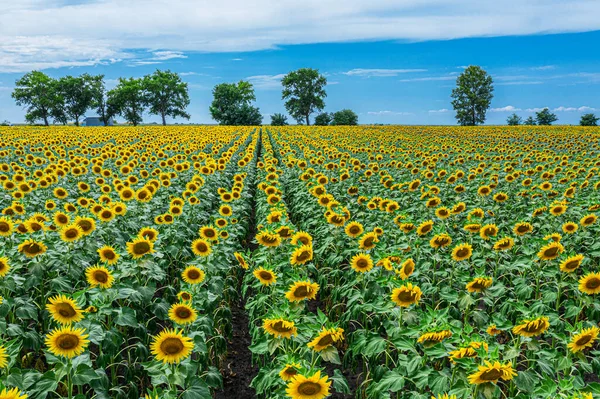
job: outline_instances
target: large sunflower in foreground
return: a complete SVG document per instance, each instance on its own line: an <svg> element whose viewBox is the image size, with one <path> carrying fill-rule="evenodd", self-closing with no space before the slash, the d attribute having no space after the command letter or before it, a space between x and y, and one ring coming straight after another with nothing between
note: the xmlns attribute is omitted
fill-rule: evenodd
<svg viewBox="0 0 600 399"><path fill-rule="evenodd" d="M600 294L600 273L588 273L587 275L582 277L579 281L579 290L584 293L590 295Z"/></svg>
<svg viewBox="0 0 600 399"><path fill-rule="evenodd" d="M189 305L185 303L178 303L171 306L168 313L170 319L174 322L181 325L189 324L194 322L197 318L197 313L194 308Z"/></svg>
<svg viewBox="0 0 600 399"><path fill-rule="evenodd" d="M32 258L38 255L40 255L46 252L47 248L44 243L29 239L25 241L18 246L18 251L24 254L27 258Z"/></svg>
<svg viewBox="0 0 600 399"><path fill-rule="evenodd" d="M320 286L316 283L308 281L298 281L290 285L289 289L286 294L286 298L291 302L299 302L306 299L315 299Z"/></svg>
<svg viewBox="0 0 600 399"><path fill-rule="evenodd" d="M82 354L89 344L88 337L85 333L85 329L74 329L69 326L65 326L55 330L48 334L45 343L49 351L56 356L71 358Z"/></svg>
<svg viewBox="0 0 600 399"><path fill-rule="evenodd" d="M539 317L535 319L527 320L523 320L520 324L513 327L512 331L516 334L525 337L534 337L543 334L550 326L548 317Z"/></svg>
<svg viewBox="0 0 600 399"><path fill-rule="evenodd" d="M320 371L318 371L310 377L308 377L301 375L296 376L288 383L286 391L287 396L292 399L321 399L330 395L329 389L331 384L327 376L321 377Z"/></svg>
<svg viewBox="0 0 600 399"><path fill-rule="evenodd" d="M83 311L81 309L74 300L63 295L58 295L48 299L50 303L46 305L46 308L54 320L61 324L66 325L81 321L84 317Z"/></svg>
<svg viewBox="0 0 600 399"><path fill-rule="evenodd" d="M471 384L496 383L501 379L505 381L510 380L518 374L512 367L511 363L502 364L497 361L493 363L486 361L484 365L479 366L478 371L468 376L469 382Z"/></svg>
<svg viewBox="0 0 600 399"><path fill-rule="evenodd" d="M194 344L191 338L184 336L181 331L170 329L164 329L161 333L154 337L150 347L152 353L158 361L171 364L178 363L189 357L194 347Z"/></svg>
<svg viewBox="0 0 600 399"><path fill-rule="evenodd" d="M581 351L587 348L592 347L597 339L600 332L600 329L596 327L590 327L592 328L585 329L580 332L572 337L571 342L567 345L570 351L574 353Z"/></svg>
<svg viewBox="0 0 600 399"><path fill-rule="evenodd" d="M297 334L297 329L294 322L285 320L281 318L276 319L263 319L263 327L267 333L271 334L277 338L291 338L292 336Z"/></svg>
<svg viewBox="0 0 600 399"><path fill-rule="evenodd" d="M13 389L4 388L0 393L0 399L27 399L28 395L23 393L17 388L11 388Z"/></svg>
<svg viewBox="0 0 600 399"><path fill-rule="evenodd" d="M307 344L308 347L318 352L319 352L328 347L339 341L343 340L343 334L344 330L340 328L331 328L322 330L317 337Z"/></svg>
<svg viewBox="0 0 600 399"><path fill-rule="evenodd" d="M373 268L373 261L370 255L364 253L360 253L356 255L351 259L351 268L358 272L363 273L368 271Z"/></svg>
<svg viewBox="0 0 600 399"><path fill-rule="evenodd" d="M418 303L421 297L422 293L419 287L410 283L407 283L399 288L395 288L392 293L391 296L392 301L397 305L401 307L408 307L412 305Z"/></svg>
<svg viewBox="0 0 600 399"><path fill-rule="evenodd" d="M136 237L132 242L127 242L127 250L133 259L138 259L142 257L147 254L154 252L153 246L153 242L147 239L143 238Z"/></svg>
<svg viewBox="0 0 600 399"><path fill-rule="evenodd" d="M86 278L91 287L95 287L98 286L104 289L109 288L113 285L114 279L112 274L106 267L100 266L94 266L86 269Z"/></svg>

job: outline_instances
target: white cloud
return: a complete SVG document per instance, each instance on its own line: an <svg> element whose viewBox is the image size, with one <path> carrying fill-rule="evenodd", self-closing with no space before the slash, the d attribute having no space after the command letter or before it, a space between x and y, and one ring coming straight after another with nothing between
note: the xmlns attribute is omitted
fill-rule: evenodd
<svg viewBox="0 0 600 399"><path fill-rule="evenodd" d="M416 82L435 81L443 81L456 80L457 78L458 77L451 75L446 76L429 77L417 78L401 79L398 81L403 82Z"/></svg>
<svg viewBox="0 0 600 399"><path fill-rule="evenodd" d="M597 109L588 106L574 107L569 107L559 106L561 107L554 108L553 111L556 112L585 112L594 111Z"/></svg>
<svg viewBox="0 0 600 399"><path fill-rule="evenodd" d="M233 58L232 61L241 61L244 59L240 58Z"/></svg>
<svg viewBox="0 0 600 399"><path fill-rule="evenodd" d="M430 110L427 112L432 113L445 113L449 112L449 109L447 109L443 108L443 109L434 110Z"/></svg>
<svg viewBox="0 0 600 399"><path fill-rule="evenodd" d="M179 51L155 51L151 54L154 56L150 59L162 61L177 58L186 58L188 57L181 52Z"/></svg>
<svg viewBox="0 0 600 399"><path fill-rule="evenodd" d="M281 87L281 81L285 74L277 74L275 75L259 75L247 77L246 80L253 84L254 87L258 89L272 89Z"/></svg>
<svg viewBox="0 0 600 399"><path fill-rule="evenodd" d="M544 65L542 66L532 67L529 69L536 71L541 71L552 70L556 69L556 66L554 65Z"/></svg>
<svg viewBox="0 0 600 399"><path fill-rule="evenodd" d="M491 108L490 111L493 112L510 112L521 111L521 109L519 108L517 108L511 105L509 105L504 107L498 108Z"/></svg>
<svg viewBox="0 0 600 399"><path fill-rule="evenodd" d="M255 0L252 4L242 0L223 0L216 2L189 0L90 0L77 2L61 0L21 0L0 2L0 72L11 72L50 68L91 65L123 59L140 58L140 51L173 51L181 55L191 52L230 52L272 49L280 45L398 39L414 41L565 32L591 31L600 29L600 2L592 0L536 0L525 3L521 0L506 0L501 3L488 1L462 0L383 0L372 2L361 0L320 0L290 1Z"/></svg>
<svg viewBox="0 0 600 399"><path fill-rule="evenodd" d="M549 107L542 107L540 108L527 108L526 111L529 112L539 112Z"/></svg>
<svg viewBox="0 0 600 399"><path fill-rule="evenodd" d="M384 110L382 111L373 111L367 112L367 114L377 116L392 116L401 115L403 116L414 115L413 113L409 112L400 112L394 111Z"/></svg>
<svg viewBox="0 0 600 399"><path fill-rule="evenodd" d="M401 74L405 73L424 72L428 70L424 69L369 69L357 68L342 73L349 76L374 77L392 77Z"/></svg>

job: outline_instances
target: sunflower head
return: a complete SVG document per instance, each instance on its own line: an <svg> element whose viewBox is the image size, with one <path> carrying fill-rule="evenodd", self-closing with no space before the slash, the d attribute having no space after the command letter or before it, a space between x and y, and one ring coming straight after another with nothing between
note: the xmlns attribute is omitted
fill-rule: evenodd
<svg viewBox="0 0 600 399"><path fill-rule="evenodd" d="M177 304L173 304L169 310L168 314L170 319L177 324L184 325L192 323L197 319L197 314L193 307L188 304L184 303L179 303Z"/></svg>
<svg viewBox="0 0 600 399"><path fill-rule="evenodd" d="M191 265L186 267L186 269L182 273L182 278L186 283L191 284L198 284L204 281L205 277L205 272L197 266Z"/></svg>
<svg viewBox="0 0 600 399"><path fill-rule="evenodd" d="M100 266L94 266L86 269L86 276L87 280L91 287L99 287L105 289L110 288L114 282L114 278L112 274L106 267Z"/></svg>
<svg viewBox="0 0 600 399"><path fill-rule="evenodd" d="M138 259L142 257L147 254L154 253L154 246L153 242L147 239L138 237L131 242L127 242L127 250L133 259Z"/></svg>
<svg viewBox="0 0 600 399"><path fill-rule="evenodd" d="M302 301L306 299L315 299L319 289L319 285L317 283L313 283L309 281L297 281L290 286L286 294L286 298L291 302L298 302Z"/></svg>
<svg viewBox="0 0 600 399"><path fill-rule="evenodd" d="M49 298L49 302L46 306L46 308L54 320L61 324L66 325L81 321L84 317L83 313L81 309L74 300L63 295L59 295Z"/></svg>
<svg viewBox="0 0 600 399"><path fill-rule="evenodd" d="M52 331L46 338L45 343L49 351L56 356L71 358L81 355L89 344L88 337L83 329L75 329L69 326L65 326Z"/></svg>
<svg viewBox="0 0 600 399"><path fill-rule="evenodd" d="M593 295L600 294L600 273L588 273L587 275L582 277L579 281L579 290L584 293L589 295Z"/></svg>
<svg viewBox="0 0 600 399"><path fill-rule="evenodd" d="M275 283L277 279L277 278L274 272L270 270L259 267L253 271L253 275L257 278L262 285L268 286Z"/></svg>
<svg viewBox="0 0 600 399"><path fill-rule="evenodd" d="M292 378L292 380L288 383L286 391L287 396L294 399L323 399L330 395L329 389L332 381L328 381L328 376L321 377L320 371L318 371L313 375L309 377L299 374Z"/></svg>
<svg viewBox="0 0 600 399"><path fill-rule="evenodd" d="M360 253L356 255L351 259L351 266L356 272L363 273L367 272L373 268L374 264L372 259L370 255L365 253Z"/></svg>
<svg viewBox="0 0 600 399"><path fill-rule="evenodd" d="M156 336L154 337L150 347L152 353L158 361L162 361L164 363L177 364L189 357L194 347L194 344L191 338L184 336L181 331L170 329L166 329Z"/></svg>

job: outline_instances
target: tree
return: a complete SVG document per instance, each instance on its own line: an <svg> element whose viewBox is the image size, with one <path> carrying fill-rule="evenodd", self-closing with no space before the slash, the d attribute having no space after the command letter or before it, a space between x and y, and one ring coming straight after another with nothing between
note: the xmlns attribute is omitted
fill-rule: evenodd
<svg viewBox="0 0 600 399"><path fill-rule="evenodd" d="M600 119L593 114L592 113L588 113L581 116L580 123L581 126L597 126L597 124Z"/></svg>
<svg viewBox="0 0 600 399"><path fill-rule="evenodd" d="M86 111L92 107L94 100L94 77L86 73L76 77L68 75L61 78L57 82L58 92L63 103L63 112L65 117L73 119L76 126L79 126L80 117L84 115ZM58 119L63 118L59 112Z"/></svg>
<svg viewBox="0 0 600 399"><path fill-rule="evenodd" d="M344 109L339 111L338 111L333 114L333 119L331 123L333 125L358 125L358 115L350 109Z"/></svg>
<svg viewBox="0 0 600 399"><path fill-rule="evenodd" d="M274 126L283 126L288 125L287 118L284 114L278 113L274 113L276 114L271 115L271 125Z"/></svg>
<svg viewBox="0 0 600 399"><path fill-rule="evenodd" d="M539 112L536 112L536 120L538 125L550 125L554 122L558 120L558 119L555 114L551 113L548 108L545 108Z"/></svg>
<svg viewBox="0 0 600 399"><path fill-rule="evenodd" d="M282 99L286 100L285 106L289 114L299 122L305 121L307 125L310 125L310 116L313 112L322 110L325 106L324 99L326 95L325 87L327 83L327 79L316 70L309 68L302 68L291 72L284 76L282 80L283 89L282 94Z"/></svg>
<svg viewBox="0 0 600 399"><path fill-rule="evenodd" d="M143 79L143 83L150 114L160 115L162 120L163 125L166 125L166 115L174 118L181 117L189 120L190 116L185 110L190 103L188 91L188 84L182 81L181 77L176 73L169 70L163 71L157 69L152 75L146 75Z"/></svg>
<svg viewBox="0 0 600 399"><path fill-rule="evenodd" d="M119 83L113 90L108 91L107 106L115 114L121 115L127 121L135 126L142 122L142 115L146 105L146 97L144 93L142 79L128 78L130 79L119 78Z"/></svg>
<svg viewBox="0 0 600 399"><path fill-rule="evenodd" d="M315 117L314 123L315 125L326 126L330 124L332 122L333 118L331 114L326 112L322 113L321 113Z"/></svg>
<svg viewBox="0 0 600 399"><path fill-rule="evenodd" d="M44 125L48 126L50 118L60 105L60 98L57 94L57 89L56 80L39 71L33 71L26 74L15 82L16 87L11 95L15 100L17 105L25 107L26 111L25 120L30 123L34 123L38 120L42 120Z"/></svg>
<svg viewBox="0 0 600 399"><path fill-rule="evenodd" d="M90 82L93 95L93 100L91 105L99 116L105 126L107 126L117 113L114 107L109 106L108 101L104 80L104 75L93 75Z"/></svg>
<svg viewBox="0 0 600 399"><path fill-rule="evenodd" d="M535 119L531 116L530 116L524 121L524 125L536 125L536 123Z"/></svg>
<svg viewBox="0 0 600 399"><path fill-rule="evenodd" d="M511 126L515 126L523 124L522 123L522 118L515 113L512 114L512 115L507 118L507 124Z"/></svg>
<svg viewBox="0 0 600 399"><path fill-rule="evenodd" d="M223 83L216 85L213 89L213 101L209 109L212 118L222 125L260 125L262 122L262 117L258 108L251 105L251 102L256 100L252 84L242 80L237 83Z"/></svg>
<svg viewBox="0 0 600 399"><path fill-rule="evenodd" d="M463 126L475 126L485 122L487 110L490 106L494 91L492 78L488 73L478 66L469 66L457 79L456 83L457 87L452 90L451 98L453 98L452 105L456 113L456 118L459 124Z"/></svg>

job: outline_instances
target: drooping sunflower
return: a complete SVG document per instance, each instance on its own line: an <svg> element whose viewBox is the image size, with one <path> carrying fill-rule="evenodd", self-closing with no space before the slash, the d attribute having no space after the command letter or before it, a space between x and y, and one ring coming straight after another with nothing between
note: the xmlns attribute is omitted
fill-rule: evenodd
<svg viewBox="0 0 600 399"><path fill-rule="evenodd" d="M463 229L471 233L477 233L480 231L481 227L481 225L472 223L473 224L468 224L463 227Z"/></svg>
<svg viewBox="0 0 600 399"><path fill-rule="evenodd" d="M137 237L131 242L127 242L127 250L133 259L138 259L142 257L147 254L154 253L154 246L153 242L147 239Z"/></svg>
<svg viewBox="0 0 600 399"><path fill-rule="evenodd" d="M483 291L491 286L493 282L493 278L489 277L478 277L473 279L473 280L466 284L466 289L471 293L475 292L479 293Z"/></svg>
<svg viewBox="0 0 600 399"><path fill-rule="evenodd" d="M152 353L158 361L162 361L164 363L174 364L179 363L189 357L194 347L192 339L183 335L182 331L178 331L173 329L166 329L154 337L150 347Z"/></svg>
<svg viewBox="0 0 600 399"><path fill-rule="evenodd" d="M521 236L532 232L533 231L533 227L530 223L526 222L518 222L520 223L516 223L513 229L513 231L516 235Z"/></svg>
<svg viewBox="0 0 600 399"><path fill-rule="evenodd" d="M202 238L198 238L192 242L191 247L192 251L195 255L205 257L209 255L212 251L212 249L210 243L206 240Z"/></svg>
<svg viewBox="0 0 600 399"><path fill-rule="evenodd" d="M351 262L351 267L357 272L362 273L367 272L373 268L374 264L370 254L360 253L352 257Z"/></svg>
<svg viewBox="0 0 600 399"><path fill-rule="evenodd" d="M292 378L292 379L288 384L286 391L287 396L292 399L323 399L330 395L329 389L331 384L327 376L321 377L320 371L317 371L313 376L307 377L299 374Z"/></svg>
<svg viewBox="0 0 600 399"><path fill-rule="evenodd" d="M343 334L344 330L340 328L331 328L329 329L324 329L320 332L318 336L308 343L307 346L318 352L344 339Z"/></svg>
<svg viewBox="0 0 600 399"><path fill-rule="evenodd" d="M415 264L414 259L410 258L406 260L403 263L399 272L399 274L402 280L406 280L413 273L415 269Z"/></svg>
<svg viewBox="0 0 600 399"><path fill-rule="evenodd" d="M378 235L374 232L370 232L365 234L360 238L359 243L359 248L363 250L369 250L374 248L376 243L379 242Z"/></svg>
<svg viewBox="0 0 600 399"><path fill-rule="evenodd" d="M479 349L483 347L488 352L488 343L482 342L474 341L476 342L471 342L468 346L460 348L456 350L449 352L449 357L453 363L456 359L468 358L472 358L477 356Z"/></svg>
<svg viewBox="0 0 600 399"><path fill-rule="evenodd" d="M430 245L431 247L436 249L445 247L451 244L452 240L452 239L449 235L445 234L438 234L433 237L430 241Z"/></svg>
<svg viewBox="0 0 600 399"><path fill-rule="evenodd" d="M354 238L358 237L359 236L363 233L364 229L362 224L358 222L354 221L349 223L348 223L345 228L345 232L349 237Z"/></svg>
<svg viewBox="0 0 600 399"><path fill-rule="evenodd" d="M60 232L60 236L62 241L67 242L72 242L76 241L82 237L83 237L83 230L76 224L72 224L63 227Z"/></svg>
<svg viewBox="0 0 600 399"><path fill-rule="evenodd" d="M462 243L454 247L452 251L452 258L456 261L461 261L469 259L472 255L472 247L470 244L466 243Z"/></svg>
<svg viewBox="0 0 600 399"><path fill-rule="evenodd" d="M3 277L7 275L11 268L10 266L9 259L6 257L0 257L0 277Z"/></svg>
<svg viewBox="0 0 600 399"><path fill-rule="evenodd" d="M583 216L580 220L580 224L585 227L589 226L593 224L597 221L597 216L594 214L590 214Z"/></svg>
<svg viewBox="0 0 600 399"><path fill-rule="evenodd" d="M25 241L18 246L18 251L24 254L26 257L31 258L45 253L47 249L46 245L44 243L30 239Z"/></svg>
<svg viewBox="0 0 600 399"><path fill-rule="evenodd" d="M170 319L177 324L184 325L192 323L197 319L197 313L193 307L185 303L178 303L171 306L168 313Z"/></svg>
<svg viewBox="0 0 600 399"><path fill-rule="evenodd" d="M260 245L267 247L277 247L281 244L282 240L280 236L279 235L275 233L271 233L267 231L261 231L261 232L257 234L255 238Z"/></svg>
<svg viewBox="0 0 600 399"><path fill-rule="evenodd" d="M313 240L311 235L308 233L303 231L299 231L293 235L290 241L291 244L295 246L299 244L300 243L303 245L312 245Z"/></svg>
<svg viewBox="0 0 600 399"><path fill-rule="evenodd" d="M418 226L416 231L419 236L425 235L426 234L430 232L433 228L433 221L431 220L427 221L422 222L419 226Z"/></svg>
<svg viewBox="0 0 600 399"><path fill-rule="evenodd" d="M100 266L95 266L86 268L86 278L91 287L96 287L98 286L104 289L110 288L114 282L114 278L112 274L106 267Z"/></svg>
<svg viewBox="0 0 600 399"><path fill-rule="evenodd" d="M503 331L499 329L498 329L495 324L492 324L488 326L486 330L487 334L494 336L499 334Z"/></svg>
<svg viewBox="0 0 600 399"><path fill-rule="evenodd" d="M446 207L440 207L436 209L435 214L438 218L443 220L448 218L452 213L450 209Z"/></svg>
<svg viewBox="0 0 600 399"><path fill-rule="evenodd" d="M553 205L550 209L550 213L555 216L558 216L563 214L566 212L567 208L566 206L561 204L556 204L558 205Z"/></svg>
<svg viewBox="0 0 600 399"><path fill-rule="evenodd" d="M159 233L156 229L149 227L144 227L138 232L138 236L139 238L143 238L153 242L158 238Z"/></svg>
<svg viewBox="0 0 600 399"><path fill-rule="evenodd" d="M580 291L586 294L591 295L600 294L600 273L588 273L587 275L582 277L579 281L579 285L578 287Z"/></svg>
<svg viewBox="0 0 600 399"><path fill-rule="evenodd" d="M48 299L50 303L46 305L46 308L54 320L61 324L66 325L80 321L85 317L81 309L74 300L63 295L58 295Z"/></svg>
<svg viewBox="0 0 600 399"><path fill-rule="evenodd" d="M571 273L578 269L585 256L581 254L577 254L579 255L572 256L564 260L560 265L560 270L566 273Z"/></svg>
<svg viewBox="0 0 600 399"><path fill-rule="evenodd" d="M285 366L279 373L280 378L285 381L289 381L298 374L298 370L301 366L300 364L296 363L289 363L285 365Z"/></svg>
<svg viewBox="0 0 600 399"><path fill-rule="evenodd" d="M558 242L552 242L541 248L537 255L540 259L545 260L551 260L557 258L564 250L563 245Z"/></svg>
<svg viewBox="0 0 600 399"><path fill-rule="evenodd" d="M316 298L317 293L319 289L319 284L308 281L298 281L291 284L285 296L291 302L299 302L307 299L311 300Z"/></svg>
<svg viewBox="0 0 600 399"><path fill-rule="evenodd" d="M100 257L101 261L105 262L110 265L116 264L120 256L115 250L113 247L105 245L97 250L98 253Z"/></svg>
<svg viewBox="0 0 600 399"><path fill-rule="evenodd" d="M193 265L191 265L186 267L182 274L182 278L186 283L191 284L198 284L204 281L205 277L205 272L201 269Z"/></svg>
<svg viewBox="0 0 600 399"><path fill-rule="evenodd" d="M507 251L511 249L514 245L514 239L510 237L504 237L496 242L493 247L494 250L499 251Z"/></svg>
<svg viewBox="0 0 600 399"><path fill-rule="evenodd" d="M583 330L579 333L573 336L570 342L567 346L572 353L576 353L585 349L593 346L598 337L600 330L598 327L591 327Z"/></svg>
<svg viewBox="0 0 600 399"><path fill-rule="evenodd" d="M23 393L17 388L11 388L13 389L4 388L0 393L0 399L27 399L28 395Z"/></svg>
<svg viewBox="0 0 600 399"><path fill-rule="evenodd" d="M313 252L312 245L302 245L294 250L290 257L290 263L293 265L297 265L304 264L308 262L313 259Z"/></svg>
<svg viewBox="0 0 600 399"><path fill-rule="evenodd" d="M414 304L418 303L422 295L422 292L419 287L410 283L406 283L406 284L400 287L393 290L391 295L391 299L397 306L404 307L408 307Z"/></svg>
<svg viewBox="0 0 600 399"><path fill-rule="evenodd" d="M275 283L277 279L277 278L274 272L270 270L265 269L261 267L259 267L253 271L253 275L259 280L262 285L268 286Z"/></svg>
<svg viewBox="0 0 600 399"><path fill-rule="evenodd" d="M479 231L481 239L488 240L493 236L496 236L498 232L498 227L494 224L489 224L482 226Z"/></svg>
<svg viewBox="0 0 600 399"><path fill-rule="evenodd" d="M488 383L497 383L500 379L504 381L509 381L518 374L513 368L511 363L502 364L496 361L492 364L490 361L485 361L485 365L478 366L478 371L468 376L469 383L474 385Z"/></svg>
<svg viewBox="0 0 600 399"><path fill-rule="evenodd" d="M423 334L418 338L417 342L422 344L426 347L430 347L452 336L452 332L449 330L443 330L436 332L428 332Z"/></svg>
<svg viewBox="0 0 600 399"><path fill-rule="evenodd" d="M248 263L247 262L241 253L237 252L235 252L234 255L239 264L242 268L247 270L249 267Z"/></svg>
<svg viewBox="0 0 600 399"><path fill-rule="evenodd" d="M542 334L547 331L550 326L548 317L543 316L535 319L528 320L524 320L519 324L512 328L513 333L524 337L533 337L538 336Z"/></svg>
<svg viewBox="0 0 600 399"><path fill-rule="evenodd" d="M65 326L54 330L46 337L45 343L49 351L56 356L71 358L78 356L83 353L89 344L88 335L86 334L84 329L75 329L70 326Z"/></svg>
<svg viewBox="0 0 600 399"><path fill-rule="evenodd" d="M263 327L267 333L277 338L291 338L292 336L297 334L297 329L293 321L284 320L283 318L279 318L275 319L263 319Z"/></svg>

